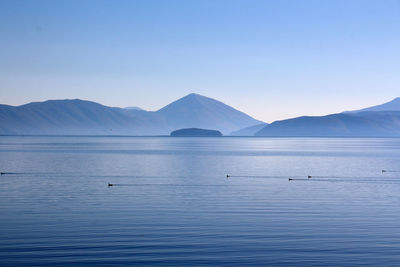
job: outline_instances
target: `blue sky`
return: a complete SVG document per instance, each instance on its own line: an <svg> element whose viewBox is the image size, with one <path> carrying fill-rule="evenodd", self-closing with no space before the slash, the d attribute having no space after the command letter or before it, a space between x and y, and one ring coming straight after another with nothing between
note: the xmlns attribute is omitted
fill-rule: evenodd
<svg viewBox="0 0 400 267"><path fill-rule="evenodd" d="M225 1L221 0L175 1L164 0L156 1L84 1L10 1L0 0L0 103L15 105L50 99L81 98L112 106L138 106L150 110L155 110L189 93L194 92L218 99L261 120L270 121L303 115L320 115L382 103L400 95L400 1L394 0L337 0L313 1L263 0Z"/></svg>

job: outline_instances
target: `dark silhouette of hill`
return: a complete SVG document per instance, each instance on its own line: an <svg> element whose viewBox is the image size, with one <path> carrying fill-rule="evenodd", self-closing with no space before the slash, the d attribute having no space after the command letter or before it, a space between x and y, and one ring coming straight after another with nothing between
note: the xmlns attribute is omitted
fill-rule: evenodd
<svg viewBox="0 0 400 267"><path fill-rule="evenodd" d="M222 136L222 134L220 131L214 130L205 129L193 128L186 128L184 129L179 129L172 132L171 133L170 135L173 136L214 136Z"/></svg>

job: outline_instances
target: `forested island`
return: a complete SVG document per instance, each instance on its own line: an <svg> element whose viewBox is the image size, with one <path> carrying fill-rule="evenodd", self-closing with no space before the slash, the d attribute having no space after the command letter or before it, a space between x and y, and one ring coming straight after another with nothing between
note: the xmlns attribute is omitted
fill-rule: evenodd
<svg viewBox="0 0 400 267"><path fill-rule="evenodd" d="M186 128L182 129L176 130L170 133L171 136L222 136L222 134L221 132L217 130L213 130L196 128Z"/></svg>

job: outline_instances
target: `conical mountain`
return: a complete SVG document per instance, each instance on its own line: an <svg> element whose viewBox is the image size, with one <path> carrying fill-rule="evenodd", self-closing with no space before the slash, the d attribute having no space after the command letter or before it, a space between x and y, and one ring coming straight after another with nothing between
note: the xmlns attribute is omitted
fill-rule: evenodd
<svg viewBox="0 0 400 267"><path fill-rule="evenodd" d="M193 93L177 100L157 111L156 114L160 115L171 130L183 128L202 128L218 130L225 134L229 133L236 130L261 123L248 115L233 108L221 102L214 99Z"/></svg>

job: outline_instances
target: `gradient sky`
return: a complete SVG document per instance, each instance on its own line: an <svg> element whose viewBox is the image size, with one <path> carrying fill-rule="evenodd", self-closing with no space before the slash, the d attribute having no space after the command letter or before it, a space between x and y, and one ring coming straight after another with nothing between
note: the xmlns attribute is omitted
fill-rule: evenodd
<svg viewBox="0 0 400 267"><path fill-rule="evenodd" d="M302 115L321 115L383 103L400 95L400 0L323 0L308 1L264 0L225 1L221 0L176 1L162 0L124 1L74 0L62 1L0 1L0 103L14 105L49 99L81 98L112 106L138 106L150 110L155 110L189 93L194 92L217 99L266 122Z"/></svg>

